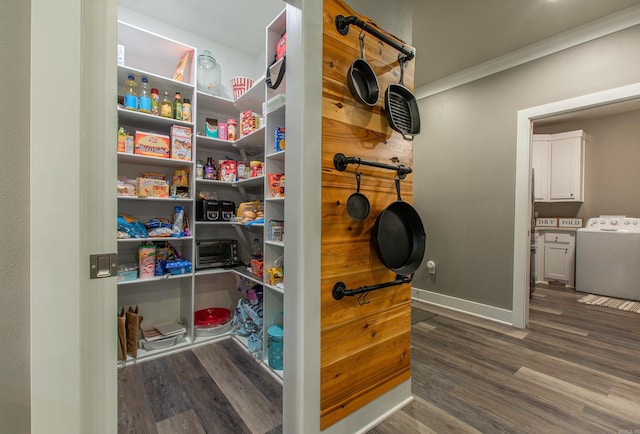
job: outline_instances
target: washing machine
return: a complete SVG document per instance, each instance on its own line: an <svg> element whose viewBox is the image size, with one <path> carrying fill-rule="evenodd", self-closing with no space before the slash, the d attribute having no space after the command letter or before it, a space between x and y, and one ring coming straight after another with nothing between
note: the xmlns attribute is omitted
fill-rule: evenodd
<svg viewBox="0 0 640 434"><path fill-rule="evenodd" d="M605 215L588 219L584 228L578 229L576 235L576 263L575 286L577 291L627 299L640 300L640 219L623 216Z"/></svg>

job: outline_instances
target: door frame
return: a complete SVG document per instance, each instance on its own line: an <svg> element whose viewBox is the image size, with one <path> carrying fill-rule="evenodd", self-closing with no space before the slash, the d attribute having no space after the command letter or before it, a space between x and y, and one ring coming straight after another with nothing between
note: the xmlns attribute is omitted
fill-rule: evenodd
<svg viewBox="0 0 640 434"><path fill-rule="evenodd" d="M558 115L581 110L640 98L640 83L632 84L520 110L517 115L516 168L514 227L513 297L512 308L512 323L514 327L527 328L529 320L529 290L531 223L530 218L532 211L531 194L530 187L532 148L531 143L534 121Z"/></svg>
<svg viewBox="0 0 640 434"><path fill-rule="evenodd" d="M89 279L89 254L116 253L116 155L115 150L117 121L114 100L117 94L117 74L115 70L117 1L31 0L30 143L30 289L30 393L31 433L112 433L117 431L117 379L116 278Z"/></svg>

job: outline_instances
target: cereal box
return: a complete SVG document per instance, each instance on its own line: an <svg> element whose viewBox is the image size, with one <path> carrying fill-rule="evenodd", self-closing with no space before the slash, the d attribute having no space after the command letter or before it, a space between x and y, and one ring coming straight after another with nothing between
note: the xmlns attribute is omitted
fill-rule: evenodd
<svg viewBox="0 0 640 434"><path fill-rule="evenodd" d="M256 118L252 110L247 110L249 111L242 112L240 118L241 122L240 131L241 136L247 135L254 131L257 127Z"/></svg>
<svg viewBox="0 0 640 434"><path fill-rule="evenodd" d="M169 194L169 185L166 180L162 180L147 178L136 178L137 187L136 191L137 197L142 198L152 197L159 198L167 198Z"/></svg>
<svg viewBox="0 0 640 434"><path fill-rule="evenodd" d="M181 160L191 161L192 139L192 131L190 127L174 125L171 128L171 158Z"/></svg>
<svg viewBox="0 0 640 434"><path fill-rule="evenodd" d="M275 129L274 144L274 150L278 152L281 151L285 150L285 129L284 127L280 127Z"/></svg>
<svg viewBox="0 0 640 434"><path fill-rule="evenodd" d="M165 135L158 134L140 131L136 131L135 140L134 153L138 155L152 156L155 157L169 158L170 154L170 137Z"/></svg>

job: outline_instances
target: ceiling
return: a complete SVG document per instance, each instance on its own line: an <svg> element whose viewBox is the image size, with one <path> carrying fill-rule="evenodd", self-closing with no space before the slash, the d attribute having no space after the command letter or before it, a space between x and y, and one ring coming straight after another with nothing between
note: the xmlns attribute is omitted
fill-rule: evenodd
<svg viewBox="0 0 640 434"><path fill-rule="evenodd" d="M416 88L540 41L635 5L640 4L640 0L413 0L413 44L417 51L414 83ZM253 42L264 39L264 28L284 7L283 0L236 0L229 2L202 0L119 0L120 5L190 31L204 37L251 54L251 49L260 50L261 45Z"/></svg>

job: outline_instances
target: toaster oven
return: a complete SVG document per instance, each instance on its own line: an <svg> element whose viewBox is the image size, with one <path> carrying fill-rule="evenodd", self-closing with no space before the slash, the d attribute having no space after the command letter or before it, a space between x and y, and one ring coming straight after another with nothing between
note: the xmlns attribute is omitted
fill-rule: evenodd
<svg viewBox="0 0 640 434"><path fill-rule="evenodd" d="M212 239L208 240L196 241L196 269L202 269L218 267L226 267L239 265L238 246L237 240L231 239Z"/></svg>

